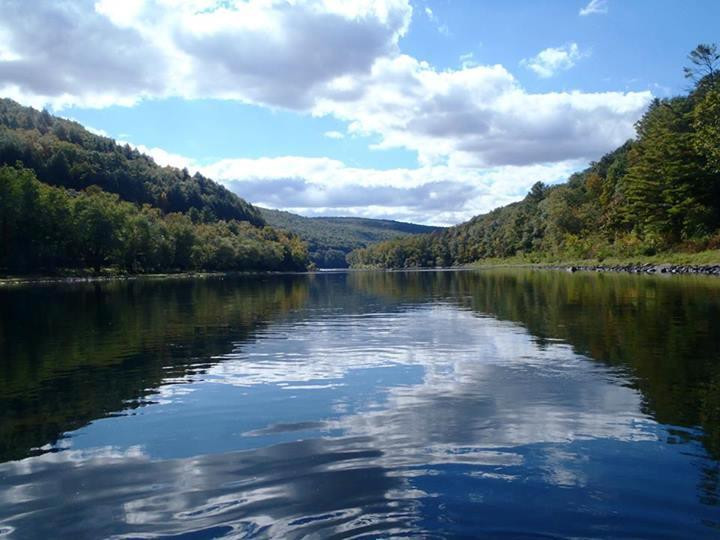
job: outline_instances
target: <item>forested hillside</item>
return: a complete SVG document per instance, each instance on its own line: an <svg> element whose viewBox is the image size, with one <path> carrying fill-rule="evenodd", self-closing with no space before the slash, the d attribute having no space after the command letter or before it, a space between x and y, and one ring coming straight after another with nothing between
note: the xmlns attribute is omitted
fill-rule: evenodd
<svg viewBox="0 0 720 540"><path fill-rule="evenodd" d="M187 171L171 167L160 167L149 157L126 145L119 145L110 138L95 135L78 124L19 104L9 99L0 99L0 165L14 165L19 162L26 168L31 169L42 182L70 189L79 190L94 185L107 192L118 194L123 200L141 204L148 204L165 212L190 212L194 219L205 221L236 219L262 225L263 221L257 209L222 186L198 173L191 175Z"/></svg>
<svg viewBox="0 0 720 540"><path fill-rule="evenodd" d="M266 227L257 209L218 184L200 175L170 167L160 167L151 158L107 138L94 135L75 123L6 100L0 100L0 274L12 275L86 271L160 272L196 270L304 270L308 262L306 246L297 236Z"/></svg>
<svg viewBox="0 0 720 540"><path fill-rule="evenodd" d="M310 260L320 268L340 268L347 267L346 255L355 249L362 248L374 243L414 234L430 233L441 228L388 220L347 217L320 217L310 218L282 211L260 208L260 212L268 224L276 228L292 232L307 242Z"/></svg>
<svg viewBox="0 0 720 540"><path fill-rule="evenodd" d="M657 254L667 251L695 251L720 248L720 53L715 45L700 45L690 55L691 65L684 70L693 87L687 95L665 99L655 99L636 126L637 137L570 178L567 183L550 187L537 182L523 200L476 217L468 222L436 233L393 240L355 251L348 256L351 266L370 266L392 268L445 266L469 263L480 259L524 255L531 259L584 259Z"/></svg>

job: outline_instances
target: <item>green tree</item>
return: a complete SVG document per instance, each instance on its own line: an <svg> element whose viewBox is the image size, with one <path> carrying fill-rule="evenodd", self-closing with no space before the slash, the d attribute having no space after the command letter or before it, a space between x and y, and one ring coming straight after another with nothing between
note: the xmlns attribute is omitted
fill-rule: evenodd
<svg viewBox="0 0 720 540"><path fill-rule="evenodd" d="M86 264L97 272L106 264L112 262L111 258L120 246L124 217L121 207L117 204L120 198L103 192L99 188L93 187L76 199L74 206L74 218L79 244L79 251Z"/></svg>
<svg viewBox="0 0 720 540"><path fill-rule="evenodd" d="M638 229L667 245L707 232L712 224L713 211L710 198L712 181L704 165L704 159L696 152L692 122L692 101L687 98L674 98L669 100L656 100L638 124L638 139L629 155L629 170L625 180L626 208L626 219L635 223Z"/></svg>
<svg viewBox="0 0 720 540"><path fill-rule="evenodd" d="M720 173L720 81L716 81L701 97L694 109L692 117L693 126L695 130L694 143L696 151L702 155L715 173Z"/></svg>

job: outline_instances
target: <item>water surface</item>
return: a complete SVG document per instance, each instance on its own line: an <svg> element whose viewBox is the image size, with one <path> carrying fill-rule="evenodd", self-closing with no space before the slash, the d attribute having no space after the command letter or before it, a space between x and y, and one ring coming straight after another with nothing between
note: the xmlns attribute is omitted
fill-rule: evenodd
<svg viewBox="0 0 720 540"><path fill-rule="evenodd" d="M720 279L582 274L525 270L488 270L471 272L349 273L17 287L0 291L0 537L21 538L375 538L379 537L476 538L715 538L720 534Z"/></svg>

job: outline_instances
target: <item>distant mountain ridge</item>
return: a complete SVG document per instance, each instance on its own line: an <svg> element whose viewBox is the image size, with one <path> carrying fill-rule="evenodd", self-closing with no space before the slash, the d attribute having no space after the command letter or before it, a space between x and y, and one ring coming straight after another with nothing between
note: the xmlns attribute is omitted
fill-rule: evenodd
<svg viewBox="0 0 720 540"><path fill-rule="evenodd" d="M340 268L347 267L346 255L356 249L366 247L374 243L390 240L410 235L422 234L440 231L442 227L429 226L391 220L353 217L306 217L284 211L263 208L259 208L261 214L267 223L273 227L294 233L307 242L310 260L321 268Z"/></svg>

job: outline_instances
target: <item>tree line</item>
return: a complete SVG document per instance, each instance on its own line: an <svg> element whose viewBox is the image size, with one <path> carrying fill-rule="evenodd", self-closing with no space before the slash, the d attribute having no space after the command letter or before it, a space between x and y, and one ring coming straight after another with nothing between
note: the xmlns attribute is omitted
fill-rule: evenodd
<svg viewBox="0 0 720 540"><path fill-rule="evenodd" d="M121 200L117 194L108 193L95 186L79 191L52 186L39 181L34 172L21 166L1 166L0 173L0 270L10 274L53 273L62 270L100 270L108 267L132 273L199 270L223 271L236 270L305 270L307 263L307 251L304 243L296 236L267 227L257 227L246 221L228 220L210 222L194 221L188 214L176 213L164 214L160 209Z"/></svg>
<svg viewBox="0 0 720 540"><path fill-rule="evenodd" d="M656 254L671 250L694 251L720 248L720 62L720 54L716 45L700 45L689 55L690 66L685 68L686 77L693 83L687 95L664 99L655 99L636 125L636 137L570 178L565 184L550 187L537 182L523 200L476 217L465 223L436 233L392 240L354 251L347 257L352 267L368 266L388 268L447 266L470 263L482 259L521 256L539 260L543 258L567 259L619 257Z"/></svg>

